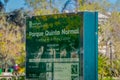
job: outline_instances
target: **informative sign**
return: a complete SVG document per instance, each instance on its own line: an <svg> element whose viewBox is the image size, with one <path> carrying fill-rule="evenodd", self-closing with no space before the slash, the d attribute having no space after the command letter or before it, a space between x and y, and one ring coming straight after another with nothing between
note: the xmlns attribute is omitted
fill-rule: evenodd
<svg viewBox="0 0 120 80"><path fill-rule="evenodd" d="M83 51L83 18L82 13L72 13L70 14L64 14L46 15L40 16L28 17L26 20L26 26L27 24L26 31L26 49L27 53L26 60L26 78L32 80L80 80L82 65L82 59L81 55Z"/></svg>

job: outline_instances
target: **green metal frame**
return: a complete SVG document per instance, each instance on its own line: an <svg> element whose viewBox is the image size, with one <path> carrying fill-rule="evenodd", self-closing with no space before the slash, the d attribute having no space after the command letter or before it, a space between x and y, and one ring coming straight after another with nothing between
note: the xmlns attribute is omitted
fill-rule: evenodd
<svg viewBox="0 0 120 80"><path fill-rule="evenodd" d="M83 45L84 49L83 58L84 59L83 62L84 70L83 72L84 80L98 80L98 13L96 12L84 12L84 22L83 27L84 25L83 38L84 39L83 42L84 42Z"/></svg>

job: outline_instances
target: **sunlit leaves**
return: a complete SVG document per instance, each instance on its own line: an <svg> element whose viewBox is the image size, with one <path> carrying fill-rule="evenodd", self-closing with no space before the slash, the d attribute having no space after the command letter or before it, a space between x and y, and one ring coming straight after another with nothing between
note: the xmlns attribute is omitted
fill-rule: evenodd
<svg viewBox="0 0 120 80"><path fill-rule="evenodd" d="M105 76L108 76L110 73L109 69L110 71L110 67L109 58L104 55L100 54L98 56L98 73L100 77L99 76L99 80L103 80L104 75Z"/></svg>
<svg viewBox="0 0 120 80"><path fill-rule="evenodd" d="M8 62L9 64L9 61L14 60L15 60L15 58L19 55L17 54L21 54L22 51L22 54L24 50L25 51L25 50L24 46L26 45L22 45L25 43L22 43L22 40L23 36L20 30L21 27L18 26L14 24L10 23L6 21L6 16L1 16L0 23L1 26L0 31L0 56L1 54L3 58L4 57L1 61L3 60L6 64ZM25 52L24 53L25 56Z"/></svg>

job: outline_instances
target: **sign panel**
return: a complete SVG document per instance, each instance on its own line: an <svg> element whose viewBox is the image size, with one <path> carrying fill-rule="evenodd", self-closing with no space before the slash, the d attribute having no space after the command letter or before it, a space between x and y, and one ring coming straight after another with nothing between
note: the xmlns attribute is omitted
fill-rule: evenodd
<svg viewBox="0 0 120 80"><path fill-rule="evenodd" d="M27 21L26 36L26 49L27 53L26 60L26 77L27 79L38 80L80 80L80 76L82 76L82 63L83 41L83 18L82 13L76 13L78 14L73 13L71 14L64 14L48 15L31 17L27 18L26 23Z"/></svg>
<svg viewBox="0 0 120 80"><path fill-rule="evenodd" d="M79 63L55 63L54 68L54 80L78 80L79 78Z"/></svg>

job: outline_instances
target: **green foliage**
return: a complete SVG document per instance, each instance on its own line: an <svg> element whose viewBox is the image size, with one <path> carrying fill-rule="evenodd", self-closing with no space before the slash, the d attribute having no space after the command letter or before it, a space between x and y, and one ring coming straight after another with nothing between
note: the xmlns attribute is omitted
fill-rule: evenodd
<svg viewBox="0 0 120 80"><path fill-rule="evenodd" d="M2 15L4 16L0 16L0 62L1 62L0 66L4 66L4 68L10 67L14 65L16 61L16 57L24 57L22 58L18 59L20 60L19 64L23 64L25 61L25 44L26 43L22 42L22 40L24 36L22 32L21 33L21 29L22 29L20 25L19 26L17 22L16 24L10 22L7 20L8 16L9 15ZM24 58L24 61L23 59Z"/></svg>
<svg viewBox="0 0 120 80"><path fill-rule="evenodd" d="M24 11L23 13L22 8L18 10L16 10L10 13L6 16L7 18L6 17L7 22L8 22L20 27L23 27L25 24Z"/></svg>
<svg viewBox="0 0 120 80"><path fill-rule="evenodd" d="M108 71L109 67L109 59L105 56L101 54L99 54L98 59L98 74L99 74L101 79L103 79L103 76L107 76L109 73L109 69Z"/></svg>
<svg viewBox="0 0 120 80"><path fill-rule="evenodd" d="M51 0L47 1L49 0L25 0L28 5L33 9L34 13L31 14L34 15L44 15L48 14L59 13L59 10L55 7L53 5L53 1Z"/></svg>

